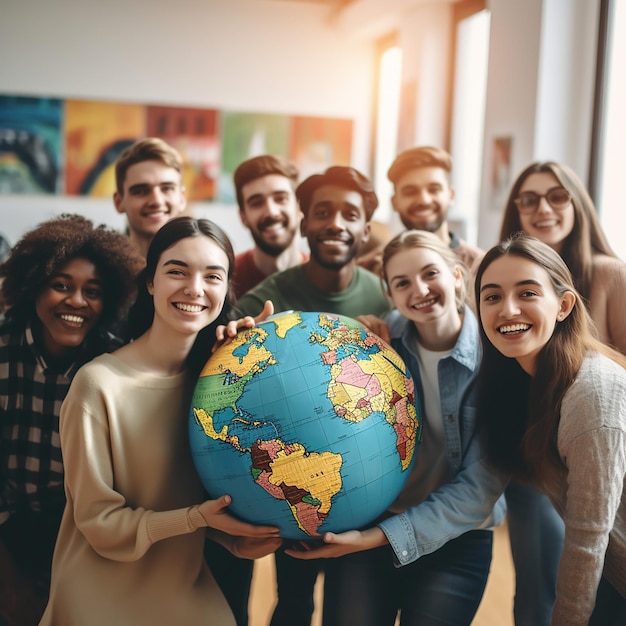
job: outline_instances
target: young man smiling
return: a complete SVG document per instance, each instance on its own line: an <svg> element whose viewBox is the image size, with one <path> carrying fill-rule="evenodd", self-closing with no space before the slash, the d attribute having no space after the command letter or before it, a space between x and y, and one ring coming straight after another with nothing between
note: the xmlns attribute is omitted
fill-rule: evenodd
<svg viewBox="0 0 626 626"><path fill-rule="evenodd" d="M154 235L165 223L182 214L186 207L185 188L182 183L183 162L180 154L166 142L158 138L146 138L136 142L125 150L118 159L115 166L116 188L113 199L116 210L127 215L129 237L139 253L145 258L150 243Z"/></svg>
<svg viewBox="0 0 626 626"><path fill-rule="evenodd" d="M408 149L400 153L389 168L387 176L394 186L394 193L392 197L392 206L399 216L405 228L432 232L453 249L456 255L469 268L485 254L482 250L470 244L449 231L448 213L456 194L450 183L450 175L452 167L452 160L449 152L435 147L425 146Z"/></svg>
<svg viewBox="0 0 626 626"><path fill-rule="evenodd" d="M342 166L332 166L323 173L310 176L297 187L296 195L303 213L301 232L307 239L311 255L307 262L274 274L242 296L237 305L243 314L255 316L262 310L266 301L271 300L277 313L286 310L314 311L334 313L351 317L368 314L380 316L389 310L390 304L382 290L379 277L356 264L357 255L362 244L369 239L371 217L379 202L370 181L355 169ZM314 606L313 589L322 564L321 560L297 561L280 550L276 552L276 565L278 600L270 626L301 626L310 624Z"/></svg>
<svg viewBox="0 0 626 626"><path fill-rule="evenodd" d="M266 300L272 300L276 312L292 309L306 311L325 311L354 317L364 314L380 315L389 309L389 303L382 291L378 277L357 265L356 258L360 248L369 238L371 217L379 202L369 180L352 167L332 166L322 174L313 175L301 183L295 191L303 214L300 233L307 238L311 256L307 262L274 274L242 296L237 307L246 315L256 316L260 313Z"/></svg>
<svg viewBox="0 0 626 626"><path fill-rule="evenodd" d="M307 260L308 256L301 248L299 229L302 216L295 194L299 173L295 165L280 156L262 155L243 161L234 172L234 181L241 222L248 228L254 241L254 247L236 256L233 277L233 283L236 295L240 296L274 273L299 264Z"/></svg>

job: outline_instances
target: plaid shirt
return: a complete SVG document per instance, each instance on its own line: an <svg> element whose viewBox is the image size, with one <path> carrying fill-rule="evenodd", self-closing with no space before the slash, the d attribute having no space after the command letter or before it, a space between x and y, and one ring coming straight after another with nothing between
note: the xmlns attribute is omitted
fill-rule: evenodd
<svg viewBox="0 0 626 626"><path fill-rule="evenodd" d="M81 365L95 355L91 350L89 355L85 352L65 372L57 372L48 367L34 339L32 331L29 325L25 330L10 332L5 326L0 330L0 524L4 523L14 512L27 510L41 511L64 502L63 470L59 431L59 417L61 405L74 375Z"/></svg>

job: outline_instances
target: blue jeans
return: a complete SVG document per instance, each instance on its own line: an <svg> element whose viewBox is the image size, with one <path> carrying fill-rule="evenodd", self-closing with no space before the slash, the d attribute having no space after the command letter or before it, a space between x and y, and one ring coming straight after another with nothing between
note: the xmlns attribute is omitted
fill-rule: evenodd
<svg viewBox="0 0 626 626"><path fill-rule="evenodd" d="M485 590L492 557L493 534L491 530L474 530L452 540L436 551L400 568L394 567L394 555L390 546L352 554L336 559L328 559L325 569L323 626L393 626L399 610L402 626L470 626Z"/></svg>
<svg viewBox="0 0 626 626"><path fill-rule="evenodd" d="M516 577L516 586L514 606L514 618L516 626L549 626L555 597L556 580L564 541L564 523L548 499L532 487L511 481L505 491L510 542Z"/></svg>

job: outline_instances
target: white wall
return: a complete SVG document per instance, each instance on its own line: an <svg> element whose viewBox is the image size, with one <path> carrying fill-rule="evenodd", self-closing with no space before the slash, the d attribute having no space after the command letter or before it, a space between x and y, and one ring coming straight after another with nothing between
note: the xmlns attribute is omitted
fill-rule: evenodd
<svg viewBox="0 0 626 626"><path fill-rule="evenodd" d="M354 119L353 165L368 175L370 144L371 99L373 92L374 46L369 40L357 39L328 19L327 8L305 3L294 4L269 0L170 0L2 0L0 19L0 93L203 107L237 111L264 112L347 118ZM62 211L81 212L122 229L125 223L109 201L77 197L0 195L0 231L6 234L11 242L38 222ZM204 203L195 205L193 211L221 222L227 229L238 252L252 244L248 232L240 224L235 207Z"/></svg>
<svg viewBox="0 0 626 626"><path fill-rule="evenodd" d="M414 80L416 108L414 142L444 145L447 68L450 53L451 11L449 0L361 0L349 6L336 21L328 18L328 8L311 3L289 3L273 0L110 0L2 0L0 23L0 91L5 93L210 107L221 109L354 118L353 165L370 176L369 172L375 38L397 29L404 60L403 81ZM496 242L505 198L491 186L492 145L495 137L512 136L511 178L534 159L554 158L570 164L586 181L589 153L598 7L600 0L486 0L491 13L490 45L478 242L484 248ZM108 202L83 198L0 196L0 229L12 238L41 219L64 210L87 212L122 227L123 221ZM250 245L249 234L240 224L234 207L198 203L196 212L216 219L226 227L238 251Z"/></svg>
<svg viewBox="0 0 626 626"><path fill-rule="evenodd" d="M506 191L494 189L491 179L494 138L505 136L512 137L511 170L510 184L531 161L552 159L563 162L574 168L583 181L587 180L591 139L592 105L595 75L596 43L598 23L599 0L487 0L491 14L491 43L489 61L481 201L478 243L483 249L492 246L498 239L503 208L506 201Z"/></svg>

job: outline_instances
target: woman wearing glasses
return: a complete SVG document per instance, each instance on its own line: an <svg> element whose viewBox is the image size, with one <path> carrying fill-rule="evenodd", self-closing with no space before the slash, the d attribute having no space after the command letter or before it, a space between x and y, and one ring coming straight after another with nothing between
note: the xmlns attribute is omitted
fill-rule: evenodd
<svg viewBox="0 0 626 626"><path fill-rule="evenodd" d="M500 236L502 242L519 230L538 238L559 253L571 272L576 289L582 296L598 332L598 338L626 355L626 265L612 250L599 224L594 204L578 176L567 166L554 162L535 162L522 171L513 185L505 208ZM512 481L506 491L510 538L516 573L515 626L549 626L555 594L555 583L563 542L563 523L547 498L528 486Z"/></svg>
<svg viewBox="0 0 626 626"><path fill-rule="evenodd" d="M572 273L576 288L585 300L601 340L626 355L626 264L612 251L600 226L594 204L579 178L568 166L554 162L532 163L519 176L512 188L505 211L499 240L505 240L519 230L538 238L559 253Z"/></svg>

